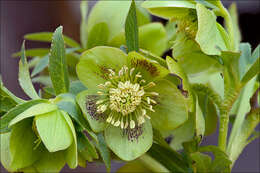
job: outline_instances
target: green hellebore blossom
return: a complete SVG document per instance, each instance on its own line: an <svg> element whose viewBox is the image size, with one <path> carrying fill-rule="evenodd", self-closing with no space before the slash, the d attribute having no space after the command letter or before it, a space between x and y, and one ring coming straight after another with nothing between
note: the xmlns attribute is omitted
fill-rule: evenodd
<svg viewBox="0 0 260 173"><path fill-rule="evenodd" d="M88 89L78 94L76 99L81 108L93 131L98 132L104 131L106 143L115 154L124 160L131 160L135 159L146 152L152 146L153 136L152 127L161 130L161 131L175 129L186 121L188 117L186 99L177 88L176 86L164 78L169 74L168 70L160 65L155 61L150 60L138 53L132 52L126 54L119 49L110 47L100 46L91 49L83 53L76 68L78 76L81 81Z"/></svg>
<svg viewBox="0 0 260 173"><path fill-rule="evenodd" d="M58 172L63 168L66 162L72 169L78 165L77 144L76 133L72 121L67 113L62 110L60 110L56 104L60 100L58 96L57 99L54 99L34 105L18 115L10 121L9 126L12 130L8 133L0 136L5 140L3 148L7 152L3 157L10 157L10 159L3 159L4 167L10 171L18 171L29 168L37 171L38 172Z"/></svg>

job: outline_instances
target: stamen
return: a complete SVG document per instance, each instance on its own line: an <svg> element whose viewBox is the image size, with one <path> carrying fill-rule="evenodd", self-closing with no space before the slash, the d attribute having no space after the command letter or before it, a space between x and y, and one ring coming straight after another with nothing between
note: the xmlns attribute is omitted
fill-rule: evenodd
<svg viewBox="0 0 260 173"><path fill-rule="evenodd" d="M130 123L130 127L132 130L135 126L135 124L134 120L131 120Z"/></svg>
<svg viewBox="0 0 260 173"><path fill-rule="evenodd" d="M136 68L132 68L130 71L130 75L132 75L135 69Z"/></svg>
<svg viewBox="0 0 260 173"><path fill-rule="evenodd" d="M154 82L151 82L149 83L145 86L144 87L145 89L153 87L156 85Z"/></svg>
<svg viewBox="0 0 260 173"><path fill-rule="evenodd" d="M153 112L155 112L155 109L154 111L152 104L149 109L150 110Z"/></svg>
<svg viewBox="0 0 260 173"><path fill-rule="evenodd" d="M150 104L151 99L148 97L147 98L147 103Z"/></svg>

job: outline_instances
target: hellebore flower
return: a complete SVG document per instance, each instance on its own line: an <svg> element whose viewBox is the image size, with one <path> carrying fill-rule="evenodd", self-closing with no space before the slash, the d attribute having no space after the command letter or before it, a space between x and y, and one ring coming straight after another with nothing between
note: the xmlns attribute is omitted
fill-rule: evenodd
<svg viewBox="0 0 260 173"><path fill-rule="evenodd" d="M6 169L10 171L23 171L28 169L34 172L59 172L63 167L67 163L71 168L75 168L78 164L77 145L76 133L72 121L66 112L58 108L58 103L60 96L55 99L47 100L39 100L39 103L35 104L24 111L11 120L8 127L12 129L10 133L1 134L1 146L1 151L5 152L4 156L9 158L1 159ZM20 105L22 108L24 105Z"/></svg>
<svg viewBox="0 0 260 173"><path fill-rule="evenodd" d="M98 132L104 131L106 143L115 154L124 160L132 160L138 157L147 151L152 144L153 138L152 126L160 130L172 130L179 126L187 120L187 112L186 99L177 88L175 85L163 78L169 73L168 69L149 59L135 52L130 52L128 55L119 49L110 47L100 46L91 49L83 53L77 66L77 73L80 80L88 89L78 94L77 101L81 108L93 131Z"/></svg>

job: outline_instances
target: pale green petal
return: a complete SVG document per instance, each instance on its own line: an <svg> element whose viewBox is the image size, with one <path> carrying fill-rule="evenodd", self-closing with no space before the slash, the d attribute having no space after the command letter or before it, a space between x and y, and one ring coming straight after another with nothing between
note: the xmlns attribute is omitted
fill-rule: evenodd
<svg viewBox="0 0 260 173"><path fill-rule="evenodd" d="M60 111L54 111L45 114L39 115L35 117L36 127L40 137L46 148L51 152L53 152L66 149L67 148L71 145L73 141L73 137L69 126L66 121L63 117Z"/></svg>
<svg viewBox="0 0 260 173"><path fill-rule="evenodd" d="M150 89L151 91L159 93L159 96L155 99L157 103L154 107L155 112L152 112L146 113L151 116L153 127L157 128L159 130L172 130L178 127L184 123L188 118L188 110L187 99L175 85L166 80L161 80L157 82L156 86Z"/></svg>
<svg viewBox="0 0 260 173"><path fill-rule="evenodd" d="M124 52L119 49L110 47L100 46L91 49L83 53L77 66L77 74L81 82L90 89L94 89L97 88L97 85L103 83L108 79L108 75L109 73L108 69L112 69L113 70L117 73L121 68L122 66L127 64L127 56Z"/></svg>
<svg viewBox="0 0 260 173"><path fill-rule="evenodd" d="M128 161L133 160L137 158L146 152L151 147L153 139L153 135L152 128L150 121L149 120L144 123L140 129L141 129L142 133L137 139L130 140L127 134L124 134L123 130L121 128L110 125L110 126L106 128L105 133L105 139L108 146L117 156L123 160Z"/></svg>

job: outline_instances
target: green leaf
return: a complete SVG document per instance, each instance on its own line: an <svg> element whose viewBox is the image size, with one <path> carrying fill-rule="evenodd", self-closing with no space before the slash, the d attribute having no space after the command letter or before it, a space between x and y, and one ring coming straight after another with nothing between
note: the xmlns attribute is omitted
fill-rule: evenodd
<svg viewBox="0 0 260 173"><path fill-rule="evenodd" d="M64 166L65 166L64 153L63 151L53 152L51 153L46 150L45 152L41 154L41 158L33 164L33 168L34 166L38 172L46 172L59 173Z"/></svg>
<svg viewBox="0 0 260 173"><path fill-rule="evenodd" d="M167 19L176 18L182 18L188 15L191 10L195 9L195 3L192 3L194 2L188 0L176 1L156 1L148 0L150 1L145 1L142 5L142 7L148 9L151 14Z"/></svg>
<svg viewBox="0 0 260 173"><path fill-rule="evenodd" d="M57 110L58 107L56 105L47 103L40 103L35 105L34 105L27 109L23 112L18 115L14 118L12 120L9 124L9 126L12 126L17 123L23 120L24 119L31 117L33 117L37 115L43 114Z"/></svg>
<svg viewBox="0 0 260 173"><path fill-rule="evenodd" d="M78 163L78 158L77 145L77 141L76 132L72 121L67 113L63 111L61 111L62 114L64 119L66 120L67 124L69 127L71 134L72 132L73 140L72 144L65 152L65 158L67 162L67 163L71 169L73 169L77 167Z"/></svg>
<svg viewBox="0 0 260 173"><path fill-rule="evenodd" d="M223 172L225 170L230 169L230 164L233 163L229 160L228 155L227 155L221 150L216 146L210 145L208 146L204 146L199 148L199 151L202 152L212 152L214 155L214 159L209 168L211 169L210 172ZM231 170L227 171L230 172L230 171Z"/></svg>
<svg viewBox="0 0 260 173"><path fill-rule="evenodd" d="M99 46L86 51L81 56L79 63L78 63L76 68L78 77L81 82L89 89L96 89L98 84L104 83L108 78L108 74L110 74L109 70L107 69L112 69L116 72L118 72L123 66L127 64L127 56L124 52L119 49L110 47L100 46Z"/></svg>
<svg viewBox="0 0 260 173"><path fill-rule="evenodd" d="M125 33L126 43L128 50L128 52L134 51L138 52L139 51L138 38L138 28L137 23L136 10L135 1L133 0L132 1L126 20L125 27Z"/></svg>
<svg viewBox="0 0 260 173"><path fill-rule="evenodd" d="M245 84L246 83L249 81L258 74L260 73L259 67L260 61L260 57L258 57L258 58L246 73L243 77L241 81L241 82Z"/></svg>
<svg viewBox="0 0 260 173"><path fill-rule="evenodd" d="M0 126L0 133L5 133L10 131L10 129L8 127L9 124L15 117L23 112L34 105L41 103L48 102L45 100L33 100L20 104L13 108L1 117Z"/></svg>
<svg viewBox="0 0 260 173"><path fill-rule="evenodd" d="M104 130L106 124L102 118L102 115L100 115L96 113L96 107L95 103L99 96L94 92L89 90L85 90L77 95L76 100L82 111L84 116L87 120L88 121L91 128L94 132L100 132Z"/></svg>
<svg viewBox="0 0 260 173"><path fill-rule="evenodd" d="M194 136L195 130L195 115L191 113L189 113L188 118L188 120L182 125L176 129L170 132L170 134L173 134L174 139L171 141L170 146L175 150L179 150L183 149L182 144L184 142L190 141Z"/></svg>
<svg viewBox="0 0 260 173"><path fill-rule="evenodd" d="M136 10L137 22L138 26L141 26L147 24L151 22L151 17L148 12L147 10L142 7L141 8L141 3L144 1L137 1L135 2L136 4Z"/></svg>
<svg viewBox="0 0 260 173"><path fill-rule="evenodd" d="M25 50L24 46L25 42L24 41L21 50L22 54L21 56L21 60L19 62L19 81L20 85L24 91L30 98L34 99L38 99L40 98L35 90L34 86L33 85L30 77L29 70L26 57L25 54Z"/></svg>
<svg viewBox="0 0 260 173"><path fill-rule="evenodd" d="M107 168L107 172L110 172L111 166L111 161L110 150L108 148L103 135L104 134L100 133L96 136L98 137L97 149L98 149L103 161L104 161L106 168Z"/></svg>
<svg viewBox="0 0 260 173"><path fill-rule="evenodd" d="M214 71L218 70L218 71L222 68L221 65L216 58L217 57L207 55L202 52L197 42L190 38L185 34L186 33L181 32L177 34L177 35L172 48L172 57L176 59L181 66L185 73L189 75L189 74L193 74L200 73L206 71Z"/></svg>
<svg viewBox="0 0 260 173"><path fill-rule="evenodd" d="M177 88L177 86L173 85L173 84L166 80L161 80L156 83L156 85L152 89L153 92L155 92L159 93L158 99L157 97L156 100L159 104L155 105L154 108L155 112L150 113L151 121L153 125L153 127L161 131L173 130L174 129L178 127L182 124L187 120L188 120L188 113L187 100Z"/></svg>
<svg viewBox="0 0 260 173"><path fill-rule="evenodd" d="M88 1L81 1L80 5L81 17L80 32L80 37L81 43L84 49L85 48L87 47L87 36L88 38L87 31L87 21L88 5Z"/></svg>
<svg viewBox="0 0 260 173"><path fill-rule="evenodd" d="M46 86L51 86L52 85L50 77L48 76L42 75L44 76L39 76L32 78L32 82L34 83L38 83L42 84Z"/></svg>
<svg viewBox="0 0 260 173"><path fill-rule="evenodd" d="M53 34L54 33L48 32L38 32L40 33L35 33L27 34L23 37L27 40L37 41L48 42L52 42ZM74 40L67 36L64 36L64 40L65 44L71 47L80 47L79 43L78 43Z"/></svg>
<svg viewBox="0 0 260 173"><path fill-rule="evenodd" d="M108 40L109 33L109 29L106 23L104 22L100 22L102 23L99 23L93 26L88 35L88 42L87 47L88 49L98 46L102 46L106 45L106 44Z"/></svg>
<svg viewBox="0 0 260 173"><path fill-rule="evenodd" d="M133 132L128 132L131 133L139 133L139 130L141 130L142 133L136 138L131 138L130 134L126 134L121 128L112 126L112 125L108 126L105 130L105 138L106 142L109 147L117 156L123 160L128 161L133 160L137 158L146 152L151 147L153 138L152 126L150 122L151 121L147 121L138 129L133 129Z"/></svg>
<svg viewBox="0 0 260 173"><path fill-rule="evenodd" d="M39 115L35 117L35 122L37 130L38 133L42 141L49 152L54 152L62 150L64 150L70 146L72 144L73 140L72 134L68 125L60 111L56 110L57 111L54 111Z"/></svg>
<svg viewBox="0 0 260 173"><path fill-rule="evenodd" d="M154 143L151 148L147 153L153 158L160 163L171 172L188 172L188 164L186 160L177 152L168 147L164 147Z"/></svg>
<svg viewBox="0 0 260 173"><path fill-rule="evenodd" d="M166 36L166 32L164 26L160 23L152 23L148 24L141 26L137 29L139 30L138 36L139 35L138 41L139 39L139 45L140 49L144 49L153 53L160 56L166 49L167 43ZM126 33L122 32L119 34L111 40L108 44L114 47L119 47L126 44L125 38L125 34ZM140 53L144 50L139 50L140 52L138 53Z"/></svg>
<svg viewBox="0 0 260 173"><path fill-rule="evenodd" d="M196 7L198 19L198 29L195 40L197 41L201 48L204 53L210 55L220 55L222 50L223 51L227 50L223 39L217 27L216 21L216 17L213 12L207 9L202 5L197 3Z"/></svg>
<svg viewBox="0 0 260 173"><path fill-rule="evenodd" d="M40 150L37 150L33 149L35 144L34 143L34 142L37 138L32 129L32 120L28 119L14 126L11 133L10 140L10 151L12 160L11 164L11 168L15 169L15 170L29 166L35 162L36 160L40 158L41 154Z"/></svg>
<svg viewBox="0 0 260 173"><path fill-rule="evenodd" d="M43 48L33 48L35 49L30 49L26 50L25 56L26 55L28 57L34 57L39 56L41 57L47 55L49 53L49 49ZM12 54L12 57L18 57L22 55L22 52L19 52Z"/></svg>
<svg viewBox="0 0 260 173"><path fill-rule="evenodd" d="M88 20L88 37L89 35L88 41L90 37L95 37L98 35L90 36L93 35L89 32L93 31L93 27L98 24L102 23L106 24L108 31L108 41L110 40L118 34L123 30L128 11L130 7L131 3L131 1L98 1L92 9L89 15ZM116 7L120 7L120 10L117 10Z"/></svg>
<svg viewBox="0 0 260 173"><path fill-rule="evenodd" d="M33 70L31 74L31 77L33 77L44 70L48 65L49 63L49 56L47 56L49 55L45 56L42 58L40 60L36 65Z"/></svg>
<svg viewBox="0 0 260 173"><path fill-rule="evenodd" d="M89 140L85 135L83 132L79 132L81 133L77 133L77 142L79 155L83 158L89 162L92 162L94 158L95 159L98 159L98 155L94 145Z"/></svg>
<svg viewBox="0 0 260 173"><path fill-rule="evenodd" d="M205 130L205 120L203 116L203 114L199 105L198 97L196 96L195 100L193 101L196 101L196 106L195 110L196 118L195 125L196 123L195 127L196 131L196 136L204 136Z"/></svg>
<svg viewBox="0 0 260 173"><path fill-rule="evenodd" d="M87 88L82 84L83 83L78 80L76 81L71 82L69 92L73 94L74 95L76 95L83 91L87 89Z"/></svg>
<svg viewBox="0 0 260 173"><path fill-rule="evenodd" d="M53 35L52 45L51 47L49 63L49 71L52 82L56 95L61 94L59 93L64 93L68 92L69 88L69 83L68 72L65 55L65 49L64 42L62 34L62 26L61 26L57 28Z"/></svg>
<svg viewBox="0 0 260 173"><path fill-rule="evenodd" d="M252 61L251 52L251 45L248 43L241 43L239 46L239 50L241 51L241 55L239 59L239 73L240 81L244 75L249 68L250 61Z"/></svg>
<svg viewBox="0 0 260 173"><path fill-rule="evenodd" d="M238 15L236 3L235 2L231 4L228 10L229 10L230 15L232 20L234 31L235 32L234 34L235 36L234 35L235 43L235 50L237 51L239 50L239 46L241 39L241 33L239 27Z"/></svg>
<svg viewBox="0 0 260 173"><path fill-rule="evenodd" d="M210 171L211 161L211 157L205 154L198 152L194 152L196 153L191 153L191 157L193 161L195 161L195 164L194 162L197 171L199 173L206 173Z"/></svg>

